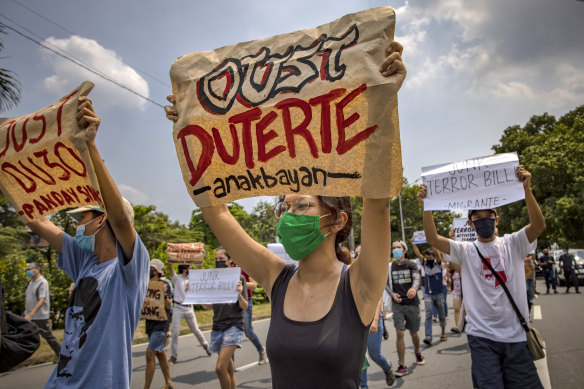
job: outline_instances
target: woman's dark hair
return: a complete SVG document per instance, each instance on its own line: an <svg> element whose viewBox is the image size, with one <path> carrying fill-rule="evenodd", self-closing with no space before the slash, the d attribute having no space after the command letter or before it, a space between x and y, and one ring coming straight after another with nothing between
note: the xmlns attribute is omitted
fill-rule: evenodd
<svg viewBox="0 0 584 389"><path fill-rule="evenodd" d="M220 250L222 250L226 256L230 259L231 259L231 257L224 247L222 246L220 246L216 248L215 251L216 252Z"/></svg>
<svg viewBox="0 0 584 389"><path fill-rule="evenodd" d="M319 203L323 206L330 212L332 221L327 226L335 225L340 223L339 213L344 211L347 215L347 221L341 230L337 233L335 241L335 252L338 260L345 264L351 264L351 258L350 253L342 250L341 243L345 241L348 237L352 228L353 221L352 220L352 211L349 197L317 196ZM277 202L284 201L285 197L280 195Z"/></svg>

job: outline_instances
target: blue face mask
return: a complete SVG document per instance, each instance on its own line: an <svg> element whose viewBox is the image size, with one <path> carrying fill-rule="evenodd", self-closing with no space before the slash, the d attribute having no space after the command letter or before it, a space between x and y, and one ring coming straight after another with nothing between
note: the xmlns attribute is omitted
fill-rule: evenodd
<svg viewBox="0 0 584 389"><path fill-rule="evenodd" d="M32 278L33 276L33 271L31 270L27 270L26 273L27 277Z"/></svg>
<svg viewBox="0 0 584 389"><path fill-rule="evenodd" d="M95 218L88 222L77 226L75 240L79 247L83 250L89 252L94 252L95 244L95 235L100 231L103 226L92 235L86 236L84 234L86 226L96 220L99 216Z"/></svg>
<svg viewBox="0 0 584 389"><path fill-rule="evenodd" d="M403 250L397 248L392 250L393 257L398 260L402 258L403 256Z"/></svg>

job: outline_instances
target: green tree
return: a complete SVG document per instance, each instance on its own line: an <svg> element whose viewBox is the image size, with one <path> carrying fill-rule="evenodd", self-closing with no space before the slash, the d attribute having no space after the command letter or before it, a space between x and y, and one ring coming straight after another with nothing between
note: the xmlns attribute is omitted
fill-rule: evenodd
<svg viewBox="0 0 584 389"><path fill-rule="evenodd" d="M0 112L7 110L19 103L21 95L20 84L18 80L15 77L14 73L8 69L0 68ZM0 34L5 34L6 26L0 22ZM2 40L0 40L0 51L2 51L4 47Z"/></svg>
<svg viewBox="0 0 584 389"><path fill-rule="evenodd" d="M266 201L260 201L255 206L251 214L252 223L255 227L256 232L259 243L266 245L269 243L275 242L276 229L277 225L277 221L274 216L274 205Z"/></svg>
<svg viewBox="0 0 584 389"><path fill-rule="evenodd" d="M547 228L537 241L540 248L556 243L561 246L567 244L580 247L584 247L584 237L581 232L584 221L584 161L581 157L584 153L584 106L580 106L557 120L553 116L546 114L534 116L522 127L517 125L509 127L504 131L499 144L493 145L493 150L498 153L516 151L520 161L533 175L531 187L546 219ZM499 229L501 233L516 231L526 225L529 221L524 202L517 202L499 209L500 222Z"/></svg>
<svg viewBox="0 0 584 389"><path fill-rule="evenodd" d="M133 207L135 212L134 221L135 228L145 246L150 254L152 255L166 249L165 245L167 242L176 243L202 242L204 237L202 233L197 229L188 228L176 221L172 222L166 214L157 211L154 205L147 206L137 205Z"/></svg>

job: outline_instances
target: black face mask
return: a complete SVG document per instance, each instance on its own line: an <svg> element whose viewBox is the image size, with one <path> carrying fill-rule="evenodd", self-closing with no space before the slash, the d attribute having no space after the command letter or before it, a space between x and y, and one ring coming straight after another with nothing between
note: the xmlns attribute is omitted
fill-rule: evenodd
<svg viewBox="0 0 584 389"><path fill-rule="evenodd" d="M157 273L155 270L151 269L150 270L150 278L156 277L155 276Z"/></svg>
<svg viewBox="0 0 584 389"><path fill-rule="evenodd" d="M476 231L478 236L484 239L489 239L494 235L495 229L495 223L496 219L492 218L482 218L473 221Z"/></svg>
<svg viewBox="0 0 584 389"><path fill-rule="evenodd" d="M435 263L435 259L426 259L425 261L427 266L431 268L433 267Z"/></svg>
<svg viewBox="0 0 584 389"><path fill-rule="evenodd" d="M226 268L228 267L226 261L216 261L216 268Z"/></svg>

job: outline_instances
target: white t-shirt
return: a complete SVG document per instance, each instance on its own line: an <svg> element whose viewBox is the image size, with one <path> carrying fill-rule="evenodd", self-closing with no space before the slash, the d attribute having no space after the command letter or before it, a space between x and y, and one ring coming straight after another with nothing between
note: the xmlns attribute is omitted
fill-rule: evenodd
<svg viewBox="0 0 584 389"><path fill-rule="evenodd" d="M175 274L171 279L174 285L174 301L182 305L185 299L186 288L189 278L184 276L181 274Z"/></svg>
<svg viewBox="0 0 584 389"><path fill-rule="evenodd" d="M466 330L469 335L486 338L495 341L508 343L526 341L526 335L508 298L491 271L483 264L472 242L459 242L450 240L450 261L460 265L462 269L461 273L462 289L464 304L467 315L467 325ZM526 283L523 258L535 247L536 242L529 243L524 228L517 232L500 237L489 243L474 242L485 258L500 275L505 282L521 313L525 319L529 322L529 315L526 292Z"/></svg>

